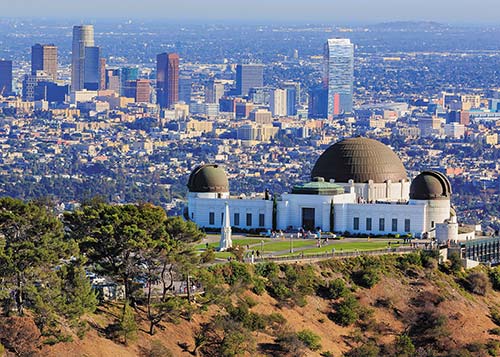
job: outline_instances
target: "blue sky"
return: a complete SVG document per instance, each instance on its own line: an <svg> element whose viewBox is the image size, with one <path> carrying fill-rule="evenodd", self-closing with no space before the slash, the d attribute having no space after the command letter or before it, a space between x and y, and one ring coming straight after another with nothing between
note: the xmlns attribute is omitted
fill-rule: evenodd
<svg viewBox="0 0 500 357"><path fill-rule="evenodd" d="M176 20L205 20L209 22L220 20L276 22L297 22L348 23L371 23L383 21L412 20L430 20L448 23L486 23L499 24L500 1L495 0L337 0L190 0L25 0L0 0L0 17L60 17L86 20L96 18L148 18Z"/></svg>

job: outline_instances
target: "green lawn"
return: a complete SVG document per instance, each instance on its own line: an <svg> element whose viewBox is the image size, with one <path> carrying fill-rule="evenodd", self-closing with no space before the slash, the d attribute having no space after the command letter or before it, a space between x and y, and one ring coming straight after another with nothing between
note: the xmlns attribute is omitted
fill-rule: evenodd
<svg viewBox="0 0 500 357"><path fill-rule="evenodd" d="M383 249L387 248L388 246L387 242L348 242L344 243L334 242L330 241L329 244L323 246L318 248L318 247L302 250L298 252L284 254L284 256L291 256L300 255L301 253L308 254L331 253L334 247L336 253L343 252L351 252L357 250L361 252L364 251ZM400 245L392 243L391 246L393 248Z"/></svg>
<svg viewBox="0 0 500 357"><path fill-rule="evenodd" d="M241 239L233 239L233 246L240 245L244 246L248 245L253 246L251 245L259 244L259 248L260 247L260 243L263 239L265 243L272 241L268 238L243 238ZM206 248L206 244L202 243L195 246L196 251L197 250L203 250ZM219 242L209 243L209 247L216 248L219 246Z"/></svg>
<svg viewBox="0 0 500 357"><path fill-rule="evenodd" d="M264 252L268 252L286 250L290 248L290 239L286 239L288 240L283 240L275 241L265 244L264 245ZM296 248L306 247L308 246L315 247L316 245L316 240L314 239L306 239L308 240L300 239L294 239L293 242L293 247Z"/></svg>

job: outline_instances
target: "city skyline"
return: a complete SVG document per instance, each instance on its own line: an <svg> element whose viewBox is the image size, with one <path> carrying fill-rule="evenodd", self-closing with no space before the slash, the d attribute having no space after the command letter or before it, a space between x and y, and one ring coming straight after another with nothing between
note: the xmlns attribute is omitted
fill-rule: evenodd
<svg viewBox="0 0 500 357"><path fill-rule="evenodd" d="M247 7L225 0L218 0L207 3L191 0L173 4L172 1L148 0L139 3L131 0L101 2L96 0L75 3L62 0L43 1L23 0L11 4L6 8L1 9L2 17L48 17L81 18L83 22L92 19L112 18L151 19L199 20L257 21L282 23L287 21L310 22L334 22L345 23L356 22L405 21L424 20L454 23L497 23L495 8L500 8L499 4L492 0L480 0L475 2L476 8L487 8L491 10L471 13L469 8L448 0L437 2L427 0L411 3L382 0L373 1L357 0L332 3L322 0L314 0L307 2L295 0L289 1L277 0L270 2L256 0L253 7ZM97 14L95 8L101 10ZM167 8L168 12L160 11ZM358 11L362 8L363 12Z"/></svg>

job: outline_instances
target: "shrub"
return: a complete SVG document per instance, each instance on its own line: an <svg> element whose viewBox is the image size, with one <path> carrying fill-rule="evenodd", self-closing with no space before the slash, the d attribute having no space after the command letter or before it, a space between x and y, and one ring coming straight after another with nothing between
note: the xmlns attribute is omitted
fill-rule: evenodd
<svg viewBox="0 0 500 357"><path fill-rule="evenodd" d="M491 308L490 311L490 315L491 319L496 325L500 326L500 312L495 308Z"/></svg>
<svg viewBox="0 0 500 357"><path fill-rule="evenodd" d="M490 283L488 278L485 273L479 272L475 272L468 275L467 280L467 286L470 291L475 294L485 296L490 287Z"/></svg>
<svg viewBox="0 0 500 357"><path fill-rule="evenodd" d="M259 275L266 278L276 277L279 273L280 270L278 265L274 262L270 262L268 263L257 264L255 267L255 272Z"/></svg>
<svg viewBox="0 0 500 357"><path fill-rule="evenodd" d="M380 354L380 348L373 342L369 342L357 347L352 349L348 352L344 354L344 356L349 357L378 357Z"/></svg>
<svg viewBox="0 0 500 357"><path fill-rule="evenodd" d="M354 277L354 279L357 284L366 288L370 288L374 286L380 279L380 274L379 272L376 268L370 267L357 272Z"/></svg>
<svg viewBox="0 0 500 357"><path fill-rule="evenodd" d="M208 248L208 249L203 252L200 256L200 262L203 263L210 263L214 261L215 261L215 252L213 248L211 247Z"/></svg>
<svg viewBox="0 0 500 357"><path fill-rule="evenodd" d="M421 254L421 257L422 265L427 268L433 268L433 266L429 266L429 264L433 265L435 261L437 263L439 260L440 255L439 251L435 250L429 250L431 251L425 250L427 251L421 251L420 256Z"/></svg>
<svg viewBox="0 0 500 357"><path fill-rule="evenodd" d="M496 267L490 270L490 278L492 285L493 289L498 290L500 290L500 272L499 267Z"/></svg>
<svg viewBox="0 0 500 357"><path fill-rule="evenodd" d="M261 278L257 276L254 276L253 279L253 285L252 290L255 294L260 295L262 295L265 291L265 281Z"/></svg>
<svg viewBox="0 0 500 357"><path fill-rule="evenodd" d="M401 265L402 269L405 269L411 265L415 265L420 266L422 265L421 255L418 253L410 253L400 257L399 260L399 264Z"/></svg>
<svg viewBox="0 0 500 357"><path fill-rule="evenodd" d="M500 328L498 327L491 329L489 331L490 334L500 336Z"/></svg>
<svg viewBox="0 0 500 357"><path fill-rule="evenodd" d="M172 352L159 341L157 340L153 340L149 349L144 353L146 357L172 357L174 356Z"/></svg>
<svg viewBox="0 0 500 357"><path fill-rule="evenodd" d="M395 345L395 351L397 356L400 357L410 357L414 356L415 352L415 347L412 341L408 335L404 334L396 338Z"/></svg>
<svg viewBox="0 0 500 357"><path fill-rule="evenodd" d="M326 293L327 297L331 299L335 299L335 300L346 296L349 294L349 290L342 279L338 278L334 280L329 282L327 287L326 288Z"/></svg>
<svg viewBox="0 0 500 357"><path fill-rule="evenodd" d="M460 272L462 269L462 264L461 259L458 253L453 253L449 256L450 264L450 270L453 272Z"/></svg>
<svg viewBox="0 0 500 357"><path fill-rule="evenodd" d="M313 331L305 329L306 330L299 331L297 334L298 339L304 343L308 348L314 351L320 350L321 346L321 337L316 334Z"/></svg>
<svg viewBox="0 0 500 357"><path fill-rule="evenodd" d="M359 317L359 311L360 305L356 298L352 295L348 296L340 302L336 304L336 310L332 317L335 322L342 326L348 326L356 322Z"/></svg>

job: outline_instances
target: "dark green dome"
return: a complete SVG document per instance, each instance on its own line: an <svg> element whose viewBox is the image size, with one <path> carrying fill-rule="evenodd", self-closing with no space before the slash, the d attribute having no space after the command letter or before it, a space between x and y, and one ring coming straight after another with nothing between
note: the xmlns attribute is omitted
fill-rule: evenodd
<svg viewBox="0 0 500 357"><path fill-rule="evenodd" d="M213 164L209 164L205 165L201 165L195 168L192 172L189 178L187 186L190 192L215 192L213 193L229 192L229 185L228 180L226 174L224 170L221 166Z"/></svg>
<svg viewBox="0 0 500 357"><path fill-rule="evenodd" d="M452 191L450 182L445 175L437 171L425 171L419 174L412 182L410 188L410 199L421 200L429 200L450 199Z"/></svg>
<svg viewBox="0 0 500 357"><path fill-rule="evenodd" d="M343 140L332 145L319 157L311 173L311 177L323 177L327 182L334 178L335 182L346 183L351 179L356 183L366 183L371 180L376 183L383 183L389 180L393 182L397 182L408 179L406 171L399 157L387 146L377 140L361 137L356 137Z"/></svg>

